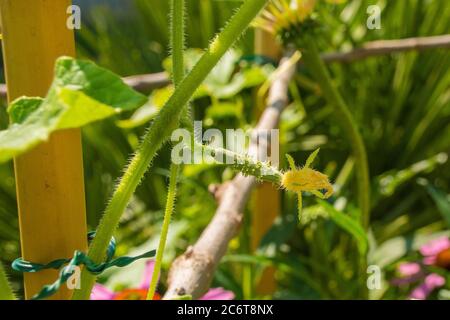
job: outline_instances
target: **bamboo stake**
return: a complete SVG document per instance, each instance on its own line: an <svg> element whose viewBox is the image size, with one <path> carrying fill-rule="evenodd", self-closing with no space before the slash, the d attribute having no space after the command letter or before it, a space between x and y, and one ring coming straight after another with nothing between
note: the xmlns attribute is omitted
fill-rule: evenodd
<svg viewBox="0 0 450 320"><path fill-rule="evenodd" d="M24 259L39 263L47 262L54 259L71 257L76 249L87 250L84 187L80 130L66 130L54 134L47 143L39 146L28 153L15 159L15 169L21 240L22 255ZM67 13L71 0L0 0L0 10L2 23L4 62L6 70L6 79L10 101L22 95L35 96L45 96L53 77L54 61L61 55L75 55L74 32L66 27ZM24 274L25 294L27 299L37 293L42 286L54 282L58 275L57 271ZM52 298L57 299L68 299L72 294L67 288L63 288Z"/></svg>
<svg viewBox="0 0 450 320"><path fill-rule="evenodd" d="M255 190L252 196L252 201L253 207L251 211L251 247L254 252L257 249L261 241L264 236L272 226L276 218L280 213L281 204L280 195L280 191L270 183L265 182L256 186ZM255 30L255 54L263 55L278 61L281 55L281 49L273 35L261 29ZM256 293L265 295L273 293L276 288L276 282L274 277L276 269L270 266L263 270L259 282L256 287Z"/></svg>

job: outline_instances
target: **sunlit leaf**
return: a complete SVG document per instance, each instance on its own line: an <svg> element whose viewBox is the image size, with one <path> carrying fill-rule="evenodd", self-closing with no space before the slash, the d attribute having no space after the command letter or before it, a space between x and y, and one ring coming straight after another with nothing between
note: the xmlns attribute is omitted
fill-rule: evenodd
<svg viewBox="0 0 450 320"><path fill-rule="evenodd" d="M336 209L331 205L325 201L321 200L317 200L322 207L328 212L329 216L337 225L350 234L355 238L360 254L363 255L367 252L368 246L368 239L366 234L360 223L356 220L349 216L341 212Z"/></svg>
<svg viewBox="0 0 450 320"><path fill-rule="evenodd" d="M15 296L12 290L5 272L2 264L0 262L0 300L14 300Z"/></svg>
<svg viewBox="0 0 450 320"><path fill-rule="evenodd" d="M57 60L55 70L55 78L46 98L20 98L16 100L9 106L8 111L13 122L8 129L0 132L0 162L4 162L25 152L48 139L51 133L57 130L80 127L92 122L106 118L123 111L135 109L147 101L146 97L134 91L123 83L120 77L90 62L77 60L70 58L64 57Z"/></svg>
<svg viewBox="0 0 450 320"><path fill-rule="evenodd" d="M450 228L450 195L447 194L441 190L436 188L430 184L428 182L425 186L428 192L433 199L436 204L437 207L443 218L446 222L449 228Z"/></svg>
<svg viewBox="0 0 450 320"><path fill-rule="evenodd" d="M447 162L448 158L447 153L440 153L430 158L423 160L414 164L409 167L402 170L396 171L391 171L382 175L382 176L377 179L378 181L379 192L384 196L391 196L399 187L419 174L425 172L429 172L433 170L437 167Z"/></svg>

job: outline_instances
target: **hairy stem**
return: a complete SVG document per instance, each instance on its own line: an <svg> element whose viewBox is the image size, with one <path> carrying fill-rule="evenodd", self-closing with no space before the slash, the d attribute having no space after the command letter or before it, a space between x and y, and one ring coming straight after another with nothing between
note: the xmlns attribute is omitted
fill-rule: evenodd
<svg viewBox="0 0 450 320"><path fill-rule="evenodd" d="M171 218L173 211L177 190L177 180L180 167L181 166L172 164L170 171L170 178L169 187L166 204L163 223L160 237L159 246L158 246L154 269L147 297L147 300L152 300L155 294L161 268L162 260L170 224Z"/></svg>
<svg viewBox="0 0 450 320"><path fill-rule="evenodd" d="M107 207L98 227L96 236L90 246L88 255L96 264L103 260L108 243L119 223L120 218L130 199L150 165L157 152L169 138L173 130L178 127L179 119L183 110L182 106L186 105L194 93L209 73L226 52L243 33L255 17L265 6L268 0L246 0L223 30L214 40L190 73L184 79L160 112L145 135L135 155L126 169L124 174L120 180ZM81 289L74 292L73 299L89 299L90 293L97 277L83 270L81 277Z"/></svg>
<svg viewBox="0 0 450 320"><path fill-rule="evenodd" d="M262 181L271 182L280 187L283 173L266 162L259 161L247 155L243 155L223 148L216 148L211 146L203 145L196 143L195 148L202 148L204 152L215 158L210 160L216 163L228 165L239 171L245 176L254 176L257 180Z"/></svg>
<svg viewBox="0 0 450 320"><path fill-rule="evenodd" d="M15 300L16 298L12 289L10 285L5 271L2 264L0 262L0 300Z"/></svg>
<svg viewBox="0 0 450 320"><path fill-rule="evenodd" d="M173 80L175 88L178 88L179 84L180 84L184 77L184 50L185 42L184 38L185 26L184 20L185 0L171 0L171 14L172 18L171 25L171 45L172 51L173 73Z"/></svg>
<svg viewBox="0 0 450 320"><path fill-rule="evenodd" d="M161 266L171 219L173 214L177 190L177 182L180 169L180 165L172 163L170 167L170 176L169 185L163 222L159 244L155 261L155 265L147 297L147 300L153 300L160 274ZM184 13L185 5L184 0L171 0L171 41L173 69L173 80L175 89L178 87L184 76L184 59L183 55L184 51Z"/></svg>
<svg viewBox="0 0 450 320"><path fill-rule="evenodd" d="M312 72L320 86L324 96L330 105L334 106L336 118L350 143L355 160L357 185L358 191L358 202L361 212L360 220L364 229L368 229L370 221L370 191L369 168L366 150L363 139L351 112L341 95L333 83L330 75L320 55L314 39L307 35L304 38L305 49L303 56L305 63ZM359 262L360 266L357 272L363 289L362 294L367 297L366 282L366 267L367 269L366 257L360 256Z"/></svg>
<svg viewBox="0 0 450 320"><path fill-rule="evenodd" d="M358 200L361 211L361 221L363 226L367 229L370 217L370 188L368 162L366 150L363 140L356 123L348 107L340 94L333 84L329 73L320 57L319 52L314 40L306 35L303 40L306 48L303 53L303 57L306 64L310 69L318 82L326 99L330 105L334 106L336 115L340 123L341 127L344 131L351 144L356 161L358 192Z"/></svg>

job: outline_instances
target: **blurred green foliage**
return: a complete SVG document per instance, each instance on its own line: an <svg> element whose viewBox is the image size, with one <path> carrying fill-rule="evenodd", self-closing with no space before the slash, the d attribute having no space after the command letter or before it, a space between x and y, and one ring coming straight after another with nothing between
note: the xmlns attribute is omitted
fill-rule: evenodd
<svg viewBox="0 0 450 320"><path fill-rule="evenodd" d="M234 291L238 298L262 298L255 289L263 268L269 265L276 266L278 288L271 298L314 299L379 298L403 299L407 293L384 283L382 290L367 291L365 270L359 269L363 242L368 241L368 263L379 265L388 276L398 262L409 257L420 244L436 234L450 229L449 194L450 163L447 159L450 148L450 54L447 48L428 51L397 53L350 63L329 65L333 78L356 118L368 151L373 194L370 230L364 235L344 222L346 218L356 221L359 213L355 203L354 164L350 150L333 118L333 109L325 102L305 65L301 65L290 88L292 102L282 116L280 127L280 154L288 153L294 156L296 163L303 163L311 151L320 146L321 151L315 166L329 174L337 191L329 203L317 202L314 197L304 197L304 218L299 226L296 222L296 200L292 194L282 193L282 214L264 238L256 252L249 252L251 216L248 212L240 235L234 240L215 277L214 284ZM103 6L91 10L82 29L76 34L79 56L91 59L123 76L171 69L165 61L168 55L168 21L169 3L165 0L133 0L131 14L123 15ZM367 41L447 34L450 30L450 8L446 0L373 1L369 0L350 0L339 5L321 4L318 12L324 24L318 43L323 52L342 51L360 46ZM150 102L136 112L87 126L83 131L85 176L89 228L94 229L112 191L115 181L144 131L144 124L154 116L172 89L164 88L152 92ZM252 54L253 32L249 31L208 80L192 104L194 119L203 120L207 127L224 128L249 128L256 124L260 106L255 103L258 88L274 68L268 65L262 67L240 60L241 55ZM233 178L234 172L216 165L197 165L184 167L165 266L165 272L173 258L194 242L215 212L216 201L208 191L209 185ZM118 254L142 250L157 241L165 201L170 148L164 148L140 186L124 216L118 235ZM240 3L235 1L188 0L187 48L204 48ZM12 163L0 166L0 258L7 264L20 254ZM131 273L139 279L141 264L104 276L101 280L117 287L136 282ZM366 9L373 3L382 7L382 29L368 31ZM4 108L0 108L0 126L6 127ZM13 273L15 288L20 288L20 275ZM185 59L194 59L195 49Z"/></svg>

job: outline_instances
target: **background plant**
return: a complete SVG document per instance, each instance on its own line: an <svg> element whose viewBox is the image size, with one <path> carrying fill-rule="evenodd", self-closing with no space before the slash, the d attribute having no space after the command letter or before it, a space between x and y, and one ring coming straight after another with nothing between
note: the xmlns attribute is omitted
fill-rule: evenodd
<svg viewBox="0 0 450 320"><path fill-rule="evenodd" d="M367 148L372 192L369 262L388 270L400 260L407 258L428 238L448 230L448 212L442 204L448 202L450 168L447 159L450 145L449 110L449 50L439 49L430 51L393 54L347 64L331 64L329 68L334 80L356 119ZM332 209L310 197L303 198L305 221L298 227L295 222L297 212L295 196L287 193L283 197L283 215L263 240L256 255L251 253L248 245L251 234L250 219L248 214L241 235L231 243L229 251L215 277L214 285L232 289L240 299L244 296L244 284L252 288L245 298L262 297L256 292L261 265L276 265L278 288L270 297L281 298L361 298L361 287L354 275L357 247L354 239L331 219ZM332 117L333 109L323 98L308 67L302 64L291 88L292 105L285 112L281 125L281 151L291 153L297 163L303 163L311 152L320 146L321 150L316 166L325 170L338 188L333 207L351 217L357 217L356 190L351 178L355 173L349 145L343 138L342 131ZM107 8L98 9L109 14L95 14L96 21L90 21L77 36L80 55L91 58L123 75L129 75L162 70L168 41L167 25L168 1L157 0L151 8L142 1L136 1L138 20L119 17ZM340 5L322 4L317 7L323 28L317 44L321 52L347 50L372 40L448 34L450 12L445 0L377 1L382 9L382 30L367 30L365 9L374 1L348 1ZM132 114L123 114L117 118L90 125L83 129L87 200L89 224L94 229L118 176L130 153L134 151L145 129L141 124L130 128L117 127L117 120L129 120ZM180 180L177 215L171 226L162 277L170 261L196 239L214 212L215 200L207 191L210 184L226 182L235 172L218 165L185 166ZM156 246L166 197L167 167L170 149L165 146L154 160L153 167L137 190L122 219L122 227L118 233L119 243L118 254ZM249 127L256 122L258 113L254 105L255 86L244 88L236 96L216 98L210 91L192 103L193 116L214 127ZM230 16L238 2L186 1L189 15L187 47L206 47L210 38ZM19 255L12 164L0 165L0 246L2 261L5 265ZM232 76L249 69L238 57L251 51L252 45L252 31L238 43L238 56L232 64ZM101 279L115 288L133 282L134 272L128 271L107 274ZM376 297L404 298L406 293L395 290L387 292L371 292ZM153 101L161 101L167 88L152 92ZM250 281L242 272L243 264L252 266L253 271ZM212 34L202 27L213 16ZM266 66L258 78L260 84L271 67ZM19 287L20 274L12 274L15 286ZM0 122L5 126L4 108L0 108ZM203 14L209 4L213 14ZM418 177L426 179L427 183L417 183Z"/></svg>

